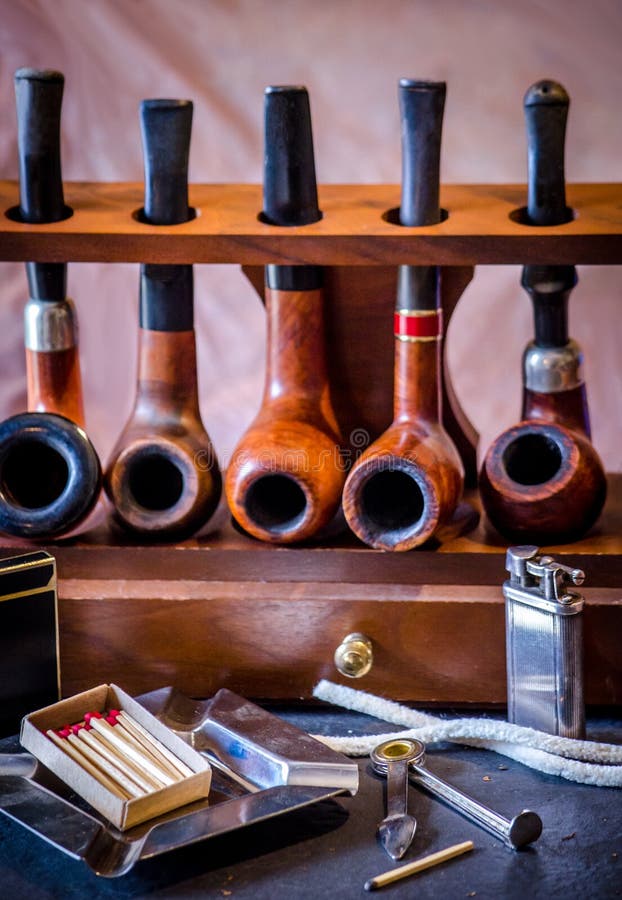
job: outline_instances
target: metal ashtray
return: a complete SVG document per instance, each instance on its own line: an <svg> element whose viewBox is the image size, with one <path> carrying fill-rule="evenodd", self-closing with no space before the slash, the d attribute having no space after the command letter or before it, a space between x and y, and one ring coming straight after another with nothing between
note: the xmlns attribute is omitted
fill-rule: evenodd
<svg viewBox="0 0 622 900"><path fill-rule="evenodd" d="M222 689L210 699L199 703L170 688L164 688L136 698L143 706L201 753L206 755L213 767L212 788L208 797L122 832L85 804L47 768L28 754L0 754L0 811L71 857L82 860L98 875L115 878L128 872L136 862L347 792L354 795L358 788L358 766L295 727L228 690Z"/></svg>

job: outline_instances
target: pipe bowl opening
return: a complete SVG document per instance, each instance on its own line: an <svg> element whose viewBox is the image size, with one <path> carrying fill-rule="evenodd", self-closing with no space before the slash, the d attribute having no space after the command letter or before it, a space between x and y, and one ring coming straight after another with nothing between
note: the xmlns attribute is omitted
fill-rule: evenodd
<svg viewBox="0 0 622 900"><path fill-rule="evenodd" d="M0 473L0 489L15 505L30 510L44 508L49 506L61 497L67 486L69 479L69 468L66 460L58 450L43 441L32 439L25 439L8 448Z"/></svg>
<svg viewBox="0 0 622 900"><path fill-rule="evenodd" d="M32 538L53 538L66 534L79 525L95 506L101 487L101 466L96 452L83 429L65 417L50 413L26 412L5 419L0 425L0 530L11 535Z"/></svg>
<svg viewBox="0 0 622 900"><path fill-rule="evenodd" d="M408 473L398 470L380 472L371 476L363 485L360 501L361 514L371 534L393 544L409 536L418 525L424 513L426 504L424 495L418 482Z"/></svg>
<svg viewBox="0 0 622 900"><path fill-rule="evenodd" d="M243 501L246 515L259 527L273 534L285 534L297 526L303 519L307 510L307 497L297 481L288 475L280 474L261 475L250 486Z"/></svg>
<svg viewBox="0 0 622 900"><path fill-rule="evenodd" d="M546 483L556 476L562 465L562 452L557 443L548 435L541 433L527 433L519 436L506 447L503 453L503 463L508 476L513 481L521 485L537 485Z"/></svg>
<svg viewBox="0 0 622 900"><path fill-rule="evenodd" d="M182 496L184 489L184 478L182 472L175 462L165 455L156 451L142 453L130 463L128 474L128 486L134 501L145 510L159 512L170 509L178 503Z"/></svg>

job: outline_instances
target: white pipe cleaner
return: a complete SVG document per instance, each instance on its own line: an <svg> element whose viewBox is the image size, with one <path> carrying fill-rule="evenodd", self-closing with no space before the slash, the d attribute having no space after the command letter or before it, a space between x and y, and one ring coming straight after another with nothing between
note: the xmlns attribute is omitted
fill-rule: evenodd
<svg viewBox="0 0 622 900"><path fill-rule="evenodd" d="M622 787L622 746L561 737L502 721L484 718L468 718L444 719L412 709L369 693L322 680L314 688L313 695L318 699L404 727L409 730L392 733L350 737L313 736L337 751L354 756L368 755L375 746L382 741L400 737L417 739L424 743L451 741L495 751L534 769L580 783L612 787Z"/></svg>

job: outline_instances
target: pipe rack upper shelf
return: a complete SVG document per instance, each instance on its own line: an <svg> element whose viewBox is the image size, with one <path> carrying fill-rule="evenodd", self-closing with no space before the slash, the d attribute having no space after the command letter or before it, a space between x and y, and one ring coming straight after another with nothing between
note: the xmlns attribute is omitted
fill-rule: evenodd
<svg viewBox="0 0 622 900"><path fill-rule="evenodd" d="M143 184L66 182L64 199L74 214L61 222L39 225L20 223L5 213L18 204L19 190L16 182L0 181L0 261L200 263L358 265L435 264L448 266L484 264L622 264L622 184L569 184L566 199L575 212L574 220L562 226L533 227L516 220L517 212L525 204L525 185L443 185L440 201L449 218L435 226L412 228L391 223L389 213L399 206L399 185L321 185L319 191L323 220L306 226L285 228L261 222L262 191L260 185L242 184L190 185L190 202L197 211L196 219L176 226L152 226L141 222L137 214L143 203Z"/></svg>

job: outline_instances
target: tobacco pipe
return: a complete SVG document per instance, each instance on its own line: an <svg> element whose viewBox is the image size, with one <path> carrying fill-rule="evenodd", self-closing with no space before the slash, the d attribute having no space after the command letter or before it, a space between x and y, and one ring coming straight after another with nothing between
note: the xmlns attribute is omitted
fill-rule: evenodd
<svg viewBox="0 0 622 900"><path fill-rule="evenodd" d="M195 332L193 326L193 270L191 265L142 264L140 274L138 377L134 408L112 452L105 475L105 489L114 506L117 520L130 531L166 538L187 536L202 527L216 510L221 494L221 477L214 449L201 420L198 399ZM145 203L140 218L152 225L173 225L188 221L194 215L188 204L188 160L193 106L189 100L143 100L140 109L145 175Z"/></svg>
<svg viewBox="0 0 622 900"><path fill-rule="evenodd" d="M408 550L425 542L453 515L463 490L464 472L459 454L441 423L440 369L442 329L442 310L440 304L440 269L434 266L400 266L394 318L395 337L394 420L389 428L363 454L353 467L347 479L343 496L344 513L349 526L362 541L375 548L387 550ZM445 83L401 79L399 89L402 130L402 184L400 224L408 226L434 225L442 219L439 201L439 174L442 121L446 89Z"/></svg>
<svg viewBox="0 0 622 900"><path fill-rule="evenodd" d="M338 510L345 476L341 455L339 431L331 405L325 354L321 268L309 266L268 265L266 269L267 351L265 387L260 411L236 447L225 480L227 498L233 517L243 529L260 540L287 543L307 539L328 524ZM302 87L268 87L265 93L265 152L263 221L278 226L304 225L321 219L317 195L308 91Z"/></svg>
<svg viewBox="0 0 622 900"><path fill-rule="evenodd" d="M65 536L80 526L94 507L101 491L101 468L97 454L83 428L84 420L76 316L72 302L66 296L67 264L26 262L30 297L25 306L25 335L28 412L12 416L0 425L0 530L14 536L30 538L53 538ZM60 72L22 68L15 73L20 179L20 203L14 214L20 221L35 224L60 221L72 213L64 204L60 149L60 124L64 77Z"/></svg>
<svg viewBox="0 0 622 900"><path fill-rule="evenodd" d="M522 422L499 435L487 451L480 473L480 495L489 520L503 536L533 543L559 542L577 539L596 522L606 498L606 479L602 463L590 441L590 426L585 384L583 380L581 349L568 335L568 296L578 280L574 266L528 265L523 268L521 284L532 298L534 314L534 337L523 354L523 379ZM564 169L564 142L569 99L565 89L556 82L544 80L529 87L524 100L528 147L528 197L525 224L544 226L563 224L573 217L566 204Z"/></svg>

